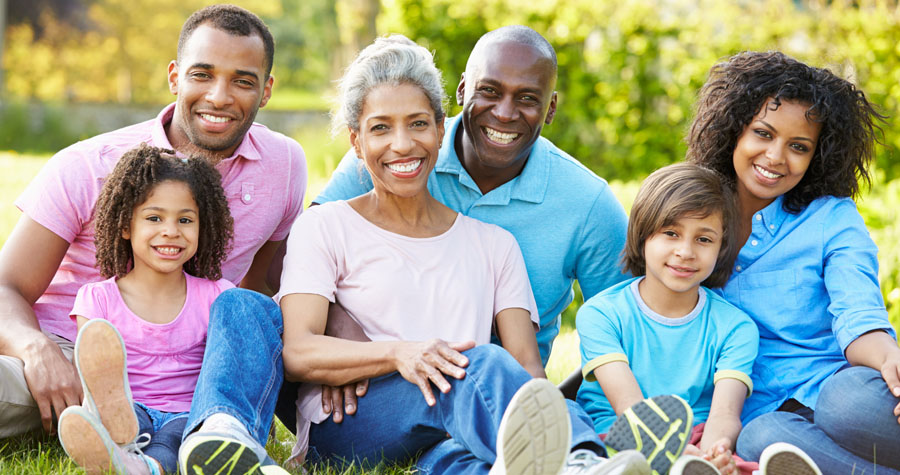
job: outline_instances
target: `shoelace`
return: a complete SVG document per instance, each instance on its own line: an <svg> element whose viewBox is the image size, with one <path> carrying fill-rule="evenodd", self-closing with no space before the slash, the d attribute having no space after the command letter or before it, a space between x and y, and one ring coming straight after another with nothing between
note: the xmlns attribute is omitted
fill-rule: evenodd
<svg viewBox="0 0 900 475"><path fill-rule="evenodd" d="M156 463L152 462L150 458L142 452L142 448L146 447L151 442L151 437L149 433L142 433L137 436L133 442L123 445L122 448L124 451L136 454L140 456L148 466L151 475L161 475L158 465Z"/></svg>

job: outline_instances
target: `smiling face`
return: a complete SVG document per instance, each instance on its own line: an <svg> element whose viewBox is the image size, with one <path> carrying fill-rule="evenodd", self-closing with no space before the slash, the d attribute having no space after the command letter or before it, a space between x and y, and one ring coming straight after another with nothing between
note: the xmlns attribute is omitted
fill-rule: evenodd
<svg viewBox="0 0 900 475"><path fill-rule="evenodd" d="M696 301L698 286L709 277L715 268L724 233L721 212L714 212L704 217L694 216L684 216L676 219L674 223L664 226L647 239L644 244L644 256L646 264L646 276L641 285L641 295L650 306L660 313L666 313L655 308L654 303L663 302L673 302L683 299Z"/></svg>
<svg viewBox="0 0 900 475"><path fill-rule="evenodd" d="M176 181L164 181L154 187L145 201L134 208L129 229L121 234L124 239L130 240L134 262L134 272L151 272L162 274L181 273L183 264L196 254L199 238L199 209L187 184Z"/></svg>
<svg viewBox="0 0 900 475"><path fill-rule="evenodd" d="M771 99L767 99L764 105L739 137L733 153L733 162L736 175L738 196L742 206L759 210L795 187L802 179L813 157L822 124L808 120L806 115L809 105L784 99L779 106Z"/></svg>
<svg viewBox="0 0 900 475"><path fill-rule="evenodd" d="M376 193L388 193L404 197L411 197L427 192L427 178L435 164L444 129L443 124L435 122L435 114L427 97L419 87L409 84L393 85L386 84L373 88L366 96L359 119L359 131L350 130L350 139L356 153L364 162L372 178Z"/></svg>
<svg viewBox="0 0 900 475"><path fill-rule="evenodd" d="M463 108L462 161L473 177L481 170L495 173L499 170L510 169L513 177L521 170L541 132L542 126L551 123L556 108L555 75L552 60L532 46L510 41L495 41L475 47L457 90L457 101Z"/></svg>
<svg viewBox="0 0 900 475"><path fill-rule="evenodd" d="M178 96L174 116L166 133L175 149L182 151L198 148L210 152L219 157L231 156L252 124L260 107L264 106L270 97L273 77L266 77L265 51L263 41L258 35L236 36L208 25L202 25L196 29L184 45L181 58L169 64L168 78L170 91Z"/></svg>

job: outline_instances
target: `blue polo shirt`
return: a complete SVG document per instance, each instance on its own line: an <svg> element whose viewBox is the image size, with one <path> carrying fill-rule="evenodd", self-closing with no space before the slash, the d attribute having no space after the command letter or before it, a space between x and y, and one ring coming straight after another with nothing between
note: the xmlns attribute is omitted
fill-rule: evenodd
<svg viewBox="0 0 900 475"><path fill-rule="evenodd" d="M752 372L754 393L745 403L742 418L745 423L762 414L776 410L785 401L792 398L811 408L815 408L820 390L828 377L848 365L843 352L851 342L868 331L883 330L894 336L879 288L877 250L852 199L827 196L815 200L800 213L793 214L783 210L783 196L752 216L752 234L740 251L731 278L721 292L726 299L746 312L758 325L760 336L759 354Z"/></svg>
<svg viewBox="0 0 900 475"><path fill-rule="evenodd" d="M428 188L434 197L453 210L482 221L498 225L512 233L521 248L540 315L541 327L537 338L542 361L546 365L554 338L559 332L560 314L573 300L572 282L577 278L586 300L606 288L625 279L620 266L621 253L625 243L627 220L623 207L616 199L606 182L542 136L538 138L521 173L515 178L484 195L463 166L454 148L454 138L460 130L461 115L445 120L446 130L435 167L428 180ZM349 199L371 190L373 186L369 175L351 150L339 164L325 189L314 201L318 203Z"/></svg>

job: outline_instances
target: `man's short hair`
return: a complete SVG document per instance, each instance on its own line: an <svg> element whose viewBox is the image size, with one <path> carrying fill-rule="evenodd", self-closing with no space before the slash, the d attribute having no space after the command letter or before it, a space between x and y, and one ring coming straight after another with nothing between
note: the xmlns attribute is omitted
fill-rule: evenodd
<svg viewBox="0 0 900 475"><path fill-rule="evenodd" d="M259 35L263 41L265 50L265 78L269 77L273 65L274 55L274 39L268 28L260 18L248 10L230 4L220 4L207 7L197 11L188 18L182 28L177 46L177 57L179 61L182 56L184 47L190 37L199 26L207 24L217 29L222 30L234 36L246 36Z"/></svg>

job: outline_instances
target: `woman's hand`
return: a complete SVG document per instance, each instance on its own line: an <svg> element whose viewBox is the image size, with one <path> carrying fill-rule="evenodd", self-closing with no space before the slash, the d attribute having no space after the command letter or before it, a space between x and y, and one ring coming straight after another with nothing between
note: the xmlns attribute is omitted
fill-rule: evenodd
<svg viewBox="0 0 900 475"><path fill-rule="evenodd" d="M890 352L885 358L885 360L880 369L881 374L892 394L896 397L900 397L900 351L895 352ZM898 423L900 423L900 402L895 407L893 411L894 416L898 418Z"/></svg>
<svg viewBox="0 0 900 475"><path fill-rule="evenodd" d="M456 342L448 342L438 339L433 339L425 342L398 342L394 349L393 354L397 370L403 378L419 387L428 405L433 406L437 403L429 383L433 383L443 393L447 393L452 388L443 375L451 376L456 379L462 379L465 375L465 368L469 361L461 352L475 347L474 341Z"/></svg>

